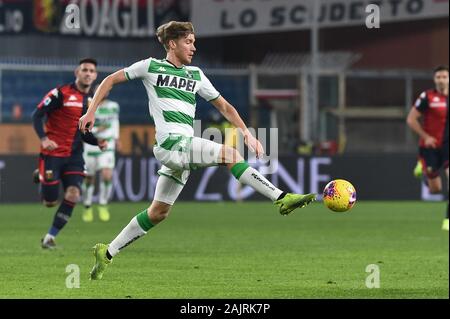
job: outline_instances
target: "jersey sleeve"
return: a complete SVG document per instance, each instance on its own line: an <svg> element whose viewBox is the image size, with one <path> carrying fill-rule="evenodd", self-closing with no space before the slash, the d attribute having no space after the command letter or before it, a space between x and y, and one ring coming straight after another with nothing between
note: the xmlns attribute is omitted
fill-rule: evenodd
<svg viewBox="0 0 450 319"><path fill-rule="evenodd" d="M37 109L41 111L46 113L58 108L62 107L62 104L63 98L62 94L58 88L55 88L46 94L42 101L37 105Z"/></svg>
<svg viewBox="0 0 450 319"><path fill-rule="evenodd" d="M200 70L201 81L201 85L199 90L198 93L202 98L209 102L210 102L216 99L221 95L212 84L210 81L203 72L203 71Z"/></svg>
<svg viewBox="0 0 450 319"><path fill-rule="evenodd" d="M129 80L142 79L148 72L149 67L151 60L151 58L139 61L124 69L125 75L128 81Z"/></svg>
<svg viewBox="0 0 450 319"><path fill-rule="evenodd" d="M58 88L55 88L45 95L45 96L32 114L33 126L39 138L43 138L46 136L44 128L43 120L47 113L51 112L51 111L62 107L62 103L63 99L62 94Z"/></svg>
<svg viewBox="0 0 450 319"><path fill-rule="evenodd" d="M92 132L88 132L84 133L80 131L82 140L86 143L92 145L97 146L98 144L98 140Z"/></svg>
<svg viewBox="0 0 450 319"><path fill-rule="evenodd" d="M429 104L428 99L427 92L423 92L416 101L414 106L420 113L424 112L429 108Z"/></svg>

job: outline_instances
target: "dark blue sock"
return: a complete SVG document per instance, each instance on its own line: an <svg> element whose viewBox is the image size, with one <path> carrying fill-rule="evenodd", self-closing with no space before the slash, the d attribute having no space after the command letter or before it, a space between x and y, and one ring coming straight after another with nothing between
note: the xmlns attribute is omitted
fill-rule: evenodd
<svg viewBox="0 0 450 319"><path fill-rule="evenodd" d="M447 206L446 218L449 219L449 203Z"/></svg>
<svg viewBox="0 0 450 319"><path fill-rule="evenodd" d="M63 227L65 226L72 214L75 203L67 200L63 200L63 201L59 207L54 217L53 223L52 226L49 231L49 235L56 236Z"/></svg>

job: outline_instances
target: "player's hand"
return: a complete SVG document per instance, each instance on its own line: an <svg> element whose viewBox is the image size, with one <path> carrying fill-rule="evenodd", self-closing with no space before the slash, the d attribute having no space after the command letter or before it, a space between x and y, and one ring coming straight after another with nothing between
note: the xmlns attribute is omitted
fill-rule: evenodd
<svg viewBox="0 0 450 319"><path fill-rule="evenodd" d="M259 160L264 154L264 150L262 145L250 132L246 132L245 134L244 132L244 140L247 146L250 150L252 152L256 153L256 156Z"/></svg>
<svg viewBox="0 0 450 319"><path fill-rule="evenodd" d="M428 136L424 139L425 147L428 148L433 148L433 149L437 148L437 141L434 137L430 136Z"/></svg>
<svg viewBox="0 0 450 319"><path fill-rule="evenodd" d="M105 151L107 149L108 145L108 144L107 140L105 140L101 139L103 140L98 140L98 147L99 147L101 151Z"/></svg>
<svg viewBox="0 0 450 319"><path fill-rule="evenodd" d="M58 144L52 140L51 140L47 137L45 137L45 138L41 140L41 145L43 149L51 151L56 149L58 146Z"/></svg>
<svg viewBox="0 0 450 319"><path fill-rule="evenodd" d="M86 114L82 116L79 120L79 130L84 133L91 132L95 122L95 114L90 114L92 113L88 112Z"/></svg>

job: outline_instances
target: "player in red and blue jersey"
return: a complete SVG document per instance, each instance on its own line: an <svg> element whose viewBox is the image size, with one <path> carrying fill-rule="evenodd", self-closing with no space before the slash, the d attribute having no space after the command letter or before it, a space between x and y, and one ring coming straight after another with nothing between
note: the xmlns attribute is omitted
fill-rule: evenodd
<svg viewBox="0 0 450 319"><path fill-rule="evenodd" d="M41 142L41 148L39 158L39 181L41 185L41 194L43 202L47 207L57 206L61 183L64 191L64 199L57 210L51 227L41 242L42 248L55 248L55 238L71 217L74 206L78 202L81 195L81 186L84 178L83 141L93 145L98 145L102 150L107 146L105 141L99 141L90 133L83 134L78 129L78 122L81 116L86 113L89 101L93 94L91 87L97 77L96 60L92 59L83 59L75 71L76 79L74 83L64 85L50 91L38 105L33 114L33 122L34 128Z"/></svg>
<svg viewBox="0 0 450 319"><path fill-rule="evenodd" d="M407 123L414 132L418 134L420 138L419 145L419 157L422 168L427 180L428 187L432 193L440 193L442 190L442 181L440 177L440 170L445 169L448 181L449 174L448 163L449 156L448 131L449 123L448 104L449 82L449 69L445 66L438 66L434 72L434 76L435 88L426 91L422 93L411 110L408 116ZM443 224L443 230L449 230L449 209L447 204L446 218Z"/></svg>

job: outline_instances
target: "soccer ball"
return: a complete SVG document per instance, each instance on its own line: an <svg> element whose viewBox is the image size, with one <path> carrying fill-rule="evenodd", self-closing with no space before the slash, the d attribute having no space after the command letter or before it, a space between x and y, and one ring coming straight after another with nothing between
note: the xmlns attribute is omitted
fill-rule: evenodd
<svg viewBox="0 0 450 319"><path fill-rule="evenodd" d="M345 212L351 209L354 205L356 201L356 191L353 185L349 182L345 180L340 179L334 180L328 183L324 189L323 194L323 200L326 207L335 212Z"/></svg>

